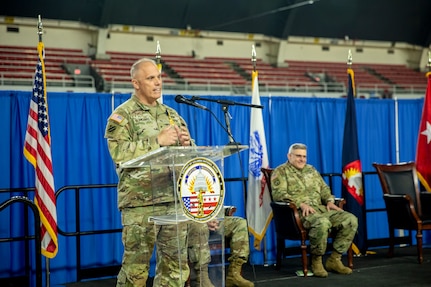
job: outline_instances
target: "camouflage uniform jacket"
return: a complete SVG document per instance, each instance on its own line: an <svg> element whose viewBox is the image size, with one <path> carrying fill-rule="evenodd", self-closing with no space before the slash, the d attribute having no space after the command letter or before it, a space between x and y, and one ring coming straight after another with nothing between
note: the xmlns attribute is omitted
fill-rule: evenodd
<svg viewBox="0 0 431 287"><path fill-rule="evenodd" d="M183 118L173 109L163 104L157 103L157 107L149 107L139 102L137 97L134 94L131 98L116 108L109 118L106 128L105 137L107 139L109 152L113 160L117 165L121 163L136 158L161 147L157 141L157 137L161 129L171 124L182 126L187 126ZM167 167L158 169L152 168L151 173L149 167L143 167L138 169L124 169L119 171L118 196L118 205L119 209L132 207L147 206L160 203L172 202L174 199L172 176Z"/></svg>
<svg viewBox="0 0 431 287"><path fill-rule="evenodd" d="M326 208L325 206L329 201L334 202L334 198L329 187L325 182L317 170L312 166L308 164L301 170L298 169L288 162L279 166L272 172L271 181L273 201L291 201L299 208L301 203L305 203L322 212L326 212Z"/></svg>

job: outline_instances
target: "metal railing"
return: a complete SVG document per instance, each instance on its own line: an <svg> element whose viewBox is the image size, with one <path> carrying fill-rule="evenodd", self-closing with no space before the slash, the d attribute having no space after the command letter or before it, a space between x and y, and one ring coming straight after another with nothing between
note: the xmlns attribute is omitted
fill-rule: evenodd
<svg viewBox="0 0 431 287"><path fill-rule="evenodd" d="M246 94L250 95L252 92L251 81L239 85L232 83L227 80L184 79L171 80L163 82L163 89L167 91L171 90L183 92L193 92L220 93L232 95L242 95ZM259 83L259 91L262 93L307 93L311 95L316 94L336 94L342 96L347 94L347 88L344 83L336 82L324 82L318 83L299 81L281 81L277 84ZM417 95L424 96L426 89L426 85L405 85L401 87L396 85L368 83L363 83L356 86L356 92L358 96L373 97L380 97L384 91L389 91L394 95L398 94ZM132 88L130 81L118 80L115 79L105 82L105 91L108 92L124 90L130 92Z"/></svg>
<svg viewBox="0 0 431 287"><path fill-rule="evenodd" d="M91 88L95 89L95 81L93 77L88 75L77 75L59 74L55 74L52 79L48 73L46 83L48 87L50 86L61 87L65 88L65 91L70 90L71 87L80 87ZM34 73L24 72L0 72L0 86L27 86L32 87L34 80Z"/></svg>
<svg viewBox="0 0 431 287"><path fill-rule="evenodd" d="M228 80L212 79L171 79L163 83L164 90L168 90L183 92L199 92L220 94L237 95L251 94L251 82L246 80L244 84L237 84ZM336 82L322 82L318 83L299 81L281 81L277 82L265 83L260 83L259 90L262 93L304 93L312 95L317 94L337 94L340 96L346 95L347 91L347 87L344 83ZM422 85L415 84L399 86L398 85L367 83L361 83L356 86L356 91L358 96L371 97L380 97L384 91L388 91L394 95L398 94L415 95L424 95L426 90L426 84ZM66 75L57 75L53 78L47 77L47 87L63 88L65 92L75 88L90 88L96 90L94 77L87 75ZM15 87L32 87L34 79L34 73L22 72L0 72L0 86ZM104 82L104 92L123 91L130 92L132 88L130 81L120 77Z"/></svg>
<svg viewBox="0 0 431 287"><path fill-rule="evenodd" d="M120 266L118 265L93 268L84 268L82 265L81 254L82 244L81 240L82 236L87 236L91 235L115 233L121 233L122 228L109 229L86 231L81 230L80 198L83 191L92 191L93 189L108 188L117 188L117 184L94 184L90 185L64 186L55 192L56 200L64 191L74 191L75 199L75 222L76 226L74 231L65 231L59 225L57 228L59 234L66 237L75 237L76 256L77 276L77 281L80 281L84 279L101 277L114 275L118 273Z"/></svg>
<svg viewBox="0 0 431 287"><path fill-rule="evenodd" d="M76 268L77 280L81 281L85 279L106 277L111 276L116 276L121 266L115 265L91 267L83 267L81 257L82 244L81 239L84 236L99 235L97 234L121 233L122 228L118 228L98 230L91 230L83 231L81 227L80 203L81 193L100 188L116 189L117 184L93 184L91 185L84 185L66 186L59 189L55 194L57 198L67 191L74 191L75 199L75 229L72 231L66 231L60 226L57 227L60 235L67 237L75 237L76 257ZM28 216L25 216L25 235L12 238L0 238L0 243L4 242L19 241L27 241L26 249L29 250L28 244L30 240L34 240L39 241L37 233L33 236L28 234L29 230ZM19 189L0 189L0 193L23 193L27 196L29 192L34 192L34 188L23 188ZM334 186L334 178L341 177L341 173L322 173L323 178L328 178L328 184L333 191ZM387 245L387 238L368 240L367 241L369 247L374 247ZM244 189L248 178L225 178L225 182L243 182ZM397 244L406 243L411 243L407 237L399 237L396 241ZM372 212L385 212L385 208L377 209L366 209L365 214ZM363 183L365 189L365 178L369 175L375 175L377 172L363 172ZM4 208L8 201L0 206L0 211ZM29 206L33 206L28 200L24 200ZM40 248L35 250L40 257ZM36 225L39 226L38 221L35 225L35 230L37 231ZM37 270L38 281L40 276ZM30 262L27 257L25 262ZM39 266L35 268L39 271ZM28 251L26 253L28 257Z"/></svg>
<svg viewBox="0 0 431 287"><path fill-rule="evenodd" d="M8 238L0 238L0 243L5 242L24 241L28 242L25 245L26 252L25 263L25 276L18 276L14 278L6 278L6 282L3 282L3 279L0 278L0 282L7 283L1 285L17 286L24 283L25 285L29 286L30 278L31 274L30 271L31 261L30 263L29 241L34 239L35 247L35 252L34 256L35 264L35 273L36 279L35 283L36 287L42 287L42 260L41 249L40 218L38 209L36 205L30 200L24 196L14 196L0 204L0 212L10 205L18 203L22 203L26 205L32 211L34 220L34 236L29 236L27 232L29 228L28 218L26 215L25 228L25 232L24 236L20 237ZM25 213L27 214L28 209L25 209ZM16 281L16 285L13 282Z"/></svg>

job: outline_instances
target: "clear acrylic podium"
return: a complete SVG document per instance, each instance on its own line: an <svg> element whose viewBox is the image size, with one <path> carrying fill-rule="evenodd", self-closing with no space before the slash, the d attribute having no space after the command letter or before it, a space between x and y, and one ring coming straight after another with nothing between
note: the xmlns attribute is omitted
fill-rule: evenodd
<svg viewBox="0 0 431 287"><path fill-rule="evenodd" d="M211 221L216 220L220 222L224 220L224 210L223 206L224 198L224 183L223 179L224 169L224 158L240 152L249 148L245 145L226 145L224 146L195 146L185 147L179 146L163 147L136 158L120 164L120 169L142 169L147 171L150 175L154 206L158 204L156 195L161 189L166 190L172 193L172 202L175 207L173 212L169 214L157 214L149 219L156 225L172 225L197 223L206 225L202 232L207 232L207 234L199 233L199 238L209 238L211 261L209 264L209 271L211 282L218 287L225 287L225 249L224 234L223 230L217 230L218 236L213 236L209 237L209 231L206 227L207 223ZM217 207L212 210L206 205L200 208L203 216L196 215L197 213L184 202L190 198L182 196L184 187L182 183L188 177L184 175L184 169L192 163L196 162L199 167L199 159L214 163L215 168L220 174L222 187L219 194ZM180 281L185 281L187 286L199 273L194 271L193 264L191 265L189 278L181 278ZM212 196L209 192L204 191L202 197L198 197L202 192L195 196L200 198ZM178 252L184 250L184 246L178 246ZM196 240L195 237L189 238L190 242ZM165 174L161 178L160 174ZM205 217L207 213L211 215ZM158 247L156 239L156 249Z"/></svg>

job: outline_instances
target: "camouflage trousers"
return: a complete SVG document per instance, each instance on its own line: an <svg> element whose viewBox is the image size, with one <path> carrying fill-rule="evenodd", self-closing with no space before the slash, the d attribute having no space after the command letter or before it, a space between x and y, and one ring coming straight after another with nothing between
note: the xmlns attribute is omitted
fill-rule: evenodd
<svg viewBox="0 0 431 287"><path fill-rule="evenodd" d="M305 228L307 229L310 243L310 252L314 255L324 255L326 251L329 232L334 233L335 237L333 241L333 249L341 254L347 251L353 240L358 227L358 220L356 216L346 211L340 211L330 210L332 211L320 213L318 212L311 214L304 218L301 213L301 219Z"/></svg>
<svg viewBox="0 0 431 287"><path fill-rule="evenodd" d="M201 223L192 221L188 223L187 246L188 244L188 258L194 265L195 269L200 269L200 266L207 264L211 261L210 254L210 250L208 242L209 240L209 233L210 233L208 228L207 223Z"/></svg>
<svg viewBox="0 0 431 287"><path fill-rule="evenodd" d="M231 252L231 256L227 259L230 261L241 258L246 261L248 260L249 252L249 242L247 222L244 218L232 216L225 216L224 220L220 220L218 228L215 232L225 236L226 240L229 240ZM194 265L197 270L203 265L210 263L211 259L210 254L210 250L208 244L210 233L206 223L189 222L188 243L188 253L189 259Z"/></svg>
<svg viewBox="0 0 431 287"><path fill-rule="evenodd" d="M156 225L152 222L148 221L149 217L157 215L164 215L172 213L174 209L174 204L167 205L158 205L145 207L129 208L121 210L123 228L122 239L124 250L121 268L117 278L117 287L145 287L149 275L150 263L154 248L156 244L156 273L153 285L155 287L183 287L189 275L189 268L187 262L186 242L187 236L187 223L172 224L166 225Z"/></svg>
<svg viewBox="0 0 431 287"><path fill-rule="evenodd" d="M247 262L250 253L249 246L249 238L247 222L244 218L232 216L226 216L224 222L224 227L225 237L229 240L231 252L231 256L227 259L231 262L237 259L243 259Z"/></svg>

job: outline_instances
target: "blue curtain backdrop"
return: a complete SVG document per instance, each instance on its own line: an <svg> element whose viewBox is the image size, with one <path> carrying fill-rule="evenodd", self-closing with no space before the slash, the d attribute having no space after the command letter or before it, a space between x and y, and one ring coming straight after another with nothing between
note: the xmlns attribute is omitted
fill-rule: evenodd
<svg viewBox="0 0 431 287"><path fill-rule="evenodd" d="M116 184L117 178L103 135L107 119L113 108L129 98L131 94L79 93L58 93L48 92L48 99L51 128L53 165L56 191L65 186L92 184ZM263 116L268 147L270 166L274 167L286 161L287 147L294 142L302 142L308 145L308 162L313 165L322 173L340 173L343 130L346 104L346 99L281 97L277 96L268 97L262 96ZM423 100L396 100L360 99L356 102L360 156L364 172L374 172L371 163L378 162L412 161L415 157L416 143ZM0 91L0 112L3 117L3 132L0 142L0 189L34 187L34 169L25 159L22 152L30 100L30 92ZM188 123L192 135L198 145L226 145L229 141L225 128L225 116L220 104L208 101L198 101L209 108L211 112L176 103L173 95L164 95L164 103L178 110ZM116 206L117 197L115 188L82 190L79 200L80 227L84 231L121 228L120 215ZM113 234L82 237L81 263L87 267L120 264L122 255L121 234ZM76 281L76 237L59 236L59 251L57 256L50 261L51 285L55 286L62 283ZM21 242L0 243L0 278L24 273L25 250ZM7 208L0 213L0 238L6 238L24 235L25 208L18 204ZM232 134L236 142L248 145L250 118L250 108L239 105L228 106ZM59 194L57 201L58 225L63 231L73 232L77 225L75 218L75 194L72 189ZM242 182L226 182L225 204L238 206L237 215L245 217L246 192ZM225 160L225 178L246 178L248 171L248 151L244 151ZM384 208L381 189L376 175L365 175L366 209ZM386 216L385 212L367 213L367 230L369 240L388 237ZM272 224L265 239L266 252L253 250L250 259L253 264L275 263L275 238ZM251 96L220 96L214 95L201 98L221 99L242 103L251 103ZM341 196L341 180L335 177L332 188L335 195ZM0 193L0 203L21 192L11 193ZM396 132L396 116L398 116L398 136ZM298 242L286 242L295 247ZM29 215L30 227L33 221Z"/></svg>

